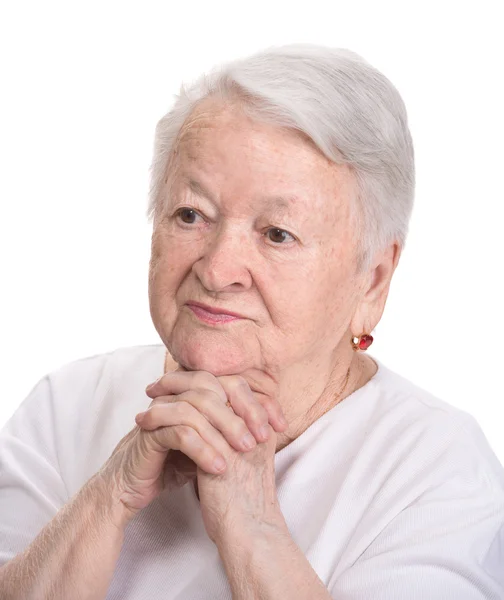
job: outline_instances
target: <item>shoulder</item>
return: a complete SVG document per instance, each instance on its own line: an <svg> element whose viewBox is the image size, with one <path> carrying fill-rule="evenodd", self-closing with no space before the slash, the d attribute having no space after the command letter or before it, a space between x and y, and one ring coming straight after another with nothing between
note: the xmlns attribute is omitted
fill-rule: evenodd
<svg viewBox="0 0 504 600"><path fill-rule="evenodd" d="M158 378L163 372L165 349L163 345L144 345L119 348L109 352L86 357L70 362L51 372L46 377L52 394L55 407L60 411L74 414L80 410L86 414L98 413L107 414L118 404L125 411L131 402L135 405L146 399L144 391L147 384Z"/></svg>
<svg viewBox="0 0 504 600"><path fill-rule="evenodd" d="M5 427L19 438L34 438L33 431L41 438L40 447L55 446L62 477L71 493L77 490L101 467L122 437L135 426L134 417L136 413L146 409L150 401L145 392L145 387L163 374L165 347L161 344L118 348L112 351L82 358L65 364L49 373L38 382Z"/></svg>
<svg viewBox="0 0 504 600"><path fill-rule="evenodd" d="M47 377L51 385L59 388L75 382L76 378L83 383L97 384L101 381L114 378L118 376L126 376L130 379L141 379L147 373L162 370L166 350L162 344L123 347L107 352L84 357L66 364L48 374Z"/></svg>
<svg viewBox="0 0 504 600"><path fill-rule="evenodd" d="M387 443L390 452L396 452L404 457L405 464L411 469L414 462L419 469L423 465L434 478L436 472L441 478L455 471L482 477L490 488L504 490L504 469L490 446L477 420L470 414L441 399L377 361L380 367L377 374L374 406L373 425L378 430L383 427L387 437Z"/></svg>
<svg viewBox="0 0 504 600"><path fill-rule="evenodd" d="M348 584L362 593L362 578L376 567L376 579L368 592L380 598L397 597L379 578L385 569L393 569L398 581L404 575L401 598L413 581L428 596L428 589L439 590L443 584L458 589L450 579L453 567L485 583L490 580L488 573L492 572L494 581L499 570L494 566L502 562L502 539L504 516L504 470L475 418L401 376L378 361L380 368L365 390L347 410L351 418L345 420L339 437L344 437L345 468L344 479L338 490L338 502L342 496L346 501L345 516L353 525L354 550L348 554L346 566L353 565L333 589L344 595ZM466 589L458 595L448 597L465 597ZM338 419L334 419L334 432L338 427ZM400 566L406 564L409 569L401 571ZM347 422L352 424L348 432Z"/></svg>

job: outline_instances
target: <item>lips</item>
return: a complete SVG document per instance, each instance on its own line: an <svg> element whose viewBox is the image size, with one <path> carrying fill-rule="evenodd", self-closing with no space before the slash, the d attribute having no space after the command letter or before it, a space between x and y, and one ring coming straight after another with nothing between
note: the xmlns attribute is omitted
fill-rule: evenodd
<svg viewBox="0 0 504 600"><path fill-rule="evenodd" d="M213 307L197 302L191 302L193 301L187 303L187 305L194 314L201 320L207 323L211 324L224 323L242 319L243 317L237 313L225 310L225 309L217 307Z"/></svg>

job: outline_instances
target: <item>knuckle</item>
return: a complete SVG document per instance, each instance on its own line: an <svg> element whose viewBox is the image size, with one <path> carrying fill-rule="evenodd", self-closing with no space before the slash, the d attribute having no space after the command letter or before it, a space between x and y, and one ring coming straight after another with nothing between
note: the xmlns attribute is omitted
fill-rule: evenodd
<svg viewBox="0 0 504 600"><path fill-rule="evenodd" d="M172 409L175 417L181 420L188 417L192 411L191 412L192 406L184 401L176 401L172 403Z"/></svg>
<svg viewBox="0 0 504 600"><path fill-rule="evenodd" d="M149 450L152 449L160 451L170 447L164 430L159 429L152 431L142 431L139 440L141 453L145 456L149 455Z"/></svg>
<svg viewBox="0 0 504 600"><path fill-rule="evenodd" d="M237 375L233 377L233 378L230 382L230 383L235 390L240 391L249 391L249 386L247 381L243 376Z"/></svg>
<svg viewBox="0 0 504 600"><path fill-rule="evenodd" d="M146 394L150 397L152 398L153 394L157 394L164 389L164 384L166 379L167 373L159 378L154 382L148 385L145 389Z"/></svg>
<svg viewBox="0 0 504 600"><path fill-rule="evenodd" d="M253 403L249 408L249 415L252 420L256 423L261 424L265 421L268 421L268 414L264 407L257 403Z"/></svg>
<svg viewBox="0 0 504 600"><path fill-rule="evenodd" d="M146 412L145 412L142 423L145 426L153 426L156 422L158 414L158 411L156 406L150 406Z"/></svg>
<svg viewBox="0 0 504 600"><path fill-rule="evenodd" d="M199 391L207 393L210 392L217 396L221 400L225 398L226 394L224 389L219 379L210 373L203 371L195 374L192 386L191 386L194 391Z"/></svg>
<svg viewBox="0 0 504 600"><path fill-rule="evenodd" d="M175 427L175 434L181 447L184 447L188 445L196 443L197 434L192 428L188 426L181 425Z"/></svg>
<svg viewBox="0 0 504 600"><path fill-rule="evenodd" d="M210 393L206 390L198 393L197 404L196 409L201 412L208 415L216 404L217 397L215 393Z"/></svg>
<svg viewBox="0 0 504 600"><path fill-rule="evenodd" d="M169 378L170 373L165 373L152 383L149 385L152 386L152 387L161 385L161 388L168 376Z"/></svg>
<svg viewBox="0 0 504 600"><path fill-rule="evenodd" d="M210 373L205 371L200 371L195 373L193 377L193 381L194 387L199 388L204 388L215 385L216 378Z"/></svg>
<svg viewBox="0 0 504 600"><path fill-rule="evenodd" d="M270 412L276 412L281 411L281 408L278 402L272 398L267 398L262 401L261 407L265 412L267 414Z"/></svg>

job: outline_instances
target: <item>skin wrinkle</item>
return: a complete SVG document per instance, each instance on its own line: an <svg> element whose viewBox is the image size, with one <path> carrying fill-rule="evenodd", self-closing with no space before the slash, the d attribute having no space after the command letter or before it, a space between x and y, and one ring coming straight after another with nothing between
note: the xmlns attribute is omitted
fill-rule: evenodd
<svg viewBox="0 0 504 600"><path fill-rule="evenodd" d="M395 244L380 256L373 271L355 278L354 234L350 207L357 187L353 171L346 165L335 165L296 132L253 121L240 112L208 102L192 115L182 130L162 196L163 209L154 222L149 279L150 308L154 326L176 362L192 370L207 370L215 375L242 374L262 402L274 397L280 402L290 425L280 445L294 439L333 404L350 365L351 374L344 397L362 385L377 371L372 359L351 350L351 336L370 332L381 318L391 278L400 254ZM248 318L222 327L209 327L198 321L184 304L191 299L243 313ZM290 214L285 213L278 223L279 213L260 200L274 195L290 197ZM280 227L300 238L277 246L263 235L271 227ZM199 215L194 224L182 224L174 214L181 207L193 208ZM211 193L213 201L190 189L191 178Z"/></svg>

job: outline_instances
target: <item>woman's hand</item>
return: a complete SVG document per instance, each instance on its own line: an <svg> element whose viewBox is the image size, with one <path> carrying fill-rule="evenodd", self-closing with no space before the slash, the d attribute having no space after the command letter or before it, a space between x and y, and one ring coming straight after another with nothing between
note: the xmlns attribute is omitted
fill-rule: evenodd
<svg viewBox="0 0 504 600"><path fill-rule="evenodd" d="M230 448L224 454L228 468L223 473L217 475L209 474L198 467L197 474L198 489L203 521L209 537L219 548L223 546L232 547L241 541L252 539L261 534L288 533L287 526L278 503L275 474L275 459L277 435L271 427L269 440L259 444L248 453L243 453Z"/></svg>
<svg viewBox="0 0 504 600"><path fill-rule="evenodd" d="M125 507L125 522L151 502L166 487L177 487L196 477L197 469L209 474L216 475L226 471L226 458L233 457L232 450L245 453L268 439L273 431L270 424L278 431L284 431L287 425L282 422L282 412L279 404L271 401L263 406L254 395L245 379L239 375L216 377L205 371L186 372L176 371L166 374L146 390L147 394L154 399L146 412L136 416L138 425L122 439L101 471L101 475L110 483L114 497ZM225 405L229 399L232 410Z"/></svg>

